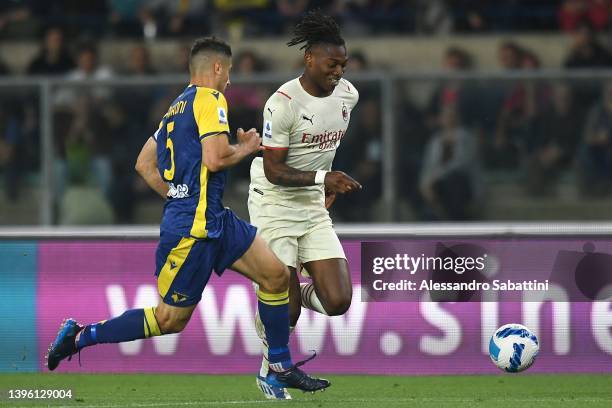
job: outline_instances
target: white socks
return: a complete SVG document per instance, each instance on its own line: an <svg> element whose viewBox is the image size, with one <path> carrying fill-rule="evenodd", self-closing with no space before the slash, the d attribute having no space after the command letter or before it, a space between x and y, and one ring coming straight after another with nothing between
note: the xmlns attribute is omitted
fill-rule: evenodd
<svg viewBox="0 0 612 408"><path fill-rule="evenodd" d="M328 315L321 303L316 294L315 288L313 283L306 283L300 285L301 299L302 306L306 308L320 313L326 315Z"/></svg>

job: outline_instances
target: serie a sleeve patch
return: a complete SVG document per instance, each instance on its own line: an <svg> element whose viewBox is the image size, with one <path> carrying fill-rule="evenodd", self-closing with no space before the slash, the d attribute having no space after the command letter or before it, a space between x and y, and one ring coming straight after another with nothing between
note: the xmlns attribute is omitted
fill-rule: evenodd
<svg viewBox="0 0 612 408"><path fill-rule="evenodd" d="M265 120L264 123L263 129L263 133L264 137L270 138L271 140L272 136L272 122L269 120Z"/></svg>
<svg viewBox="0 0 612 408"><path fill-rule="evenodd" d="M218 119L220 124L226 124L228 123L227 119L227 115L224 108L220 106L218 106Z"/></svg>

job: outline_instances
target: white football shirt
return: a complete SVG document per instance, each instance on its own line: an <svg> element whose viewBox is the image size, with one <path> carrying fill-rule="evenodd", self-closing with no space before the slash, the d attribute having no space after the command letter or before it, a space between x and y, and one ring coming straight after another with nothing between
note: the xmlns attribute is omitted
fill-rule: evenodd
<svg viewBox="0 0 612 408"><path fill-rule="evenodd" d="M286 149L288 152L286 165L302 171L331 170L336 151L345 135L349 124L351 111L358 102L359 94L355 87L345 79L341 79L331 95L324 97L315 97L305 91L298 77L282 85L268 100L264 108L263 117L264 121L262 135L262 142L266 149ZM253 160L251 167L251 189L256 188L264 192L269 196L279 194L286 197L323 195L323 185L300 187L287 187L275 185L269 182L265 176L263 168L263 159L259 157Z"/></svg>

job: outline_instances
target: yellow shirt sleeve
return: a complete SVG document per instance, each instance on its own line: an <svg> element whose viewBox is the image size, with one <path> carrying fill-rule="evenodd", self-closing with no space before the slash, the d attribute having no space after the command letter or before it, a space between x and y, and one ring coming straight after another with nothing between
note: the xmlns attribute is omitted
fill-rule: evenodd
<svg viewBox="0 0 612 408"><path fill-rule="evenodd" d="M206 137L221 133L225 133L229 134L229 129L226 99L222 93L206 88L198 88L194 99L193 108L194 115L198 130L200 140Z"/></svg>

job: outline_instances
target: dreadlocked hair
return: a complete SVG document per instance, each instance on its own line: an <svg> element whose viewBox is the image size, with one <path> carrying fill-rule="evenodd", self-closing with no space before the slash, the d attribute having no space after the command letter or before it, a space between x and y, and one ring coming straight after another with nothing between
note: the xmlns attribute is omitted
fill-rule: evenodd
<svg viewBox="0 0 612 408"><path fill-rule="evenodd" d="M292 46L305 43L299 48L309 50L314 44L327 43L337 45L345 45L345 42L340 33L340 28L334 19L330 16L324 14L318 9L306 13L301 21L295 26L293 34L294 36L286 45Z"/></svg>

